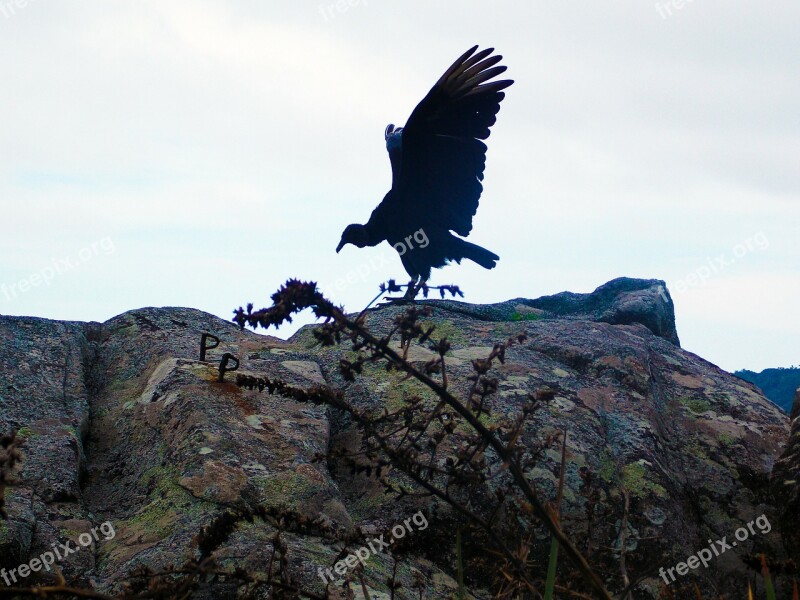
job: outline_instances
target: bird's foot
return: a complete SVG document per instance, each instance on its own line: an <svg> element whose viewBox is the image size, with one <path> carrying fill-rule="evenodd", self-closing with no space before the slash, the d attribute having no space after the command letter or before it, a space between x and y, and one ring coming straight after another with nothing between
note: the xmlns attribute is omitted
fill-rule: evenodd
<svg viewBox="0 0 800 600"><path fill-rule="evenodd" d="M384 297L385 302L379 304L378 306L393 306L411 304L415 301L411 300L408 300L404 297Z"/></svg>
<svg viewBox="0 0 800 600"><path fill-rule="evenodd" d="M419 280L411 280L407 285L406 293L401 297L384 297L388 304L392 304L396 305L403 304L412 304L422 287L423 281Z"/></svg>

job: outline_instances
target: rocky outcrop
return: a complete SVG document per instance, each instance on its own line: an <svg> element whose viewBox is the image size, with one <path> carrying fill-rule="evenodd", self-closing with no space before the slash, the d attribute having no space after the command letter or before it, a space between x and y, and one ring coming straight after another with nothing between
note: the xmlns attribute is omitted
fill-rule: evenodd
<svg viewBox="0 0 800 600"><path fill-rule="evenodd" d="M16 429L25 441L23 465L7 495L8 521L0 521L0 567L10 570L70 539L74 549L81 534L99 532L87 545L56 563L70 584L107 588L142 564L156 569L198 558L197 533L229 512L258 510L288 519L288 532L283 537L293 578L318 591L324 587L317 569L334 564L345 540L360 529L380 534L395 523L368 523L353 506L345 506L343 493L318 455L326 455L330 442L330 418L325 408L303 405L275 396L242 390L228 381L218 382L218 362L224 352L235 354L251 373L278 378L299 386L324 382L321 364L315 354L279 339L240 331L237 326L192 308L149 308L128 312L105 323L70 323L18 317L0 317L0 430ZM215 555L222 567L263 574L272 556L275 529L262 522L243 522ZM425 597L445 597L456 583L444 570L422 557L413 558L399 579L411 587L415 582L411 567L425 574ZM220 339L219 350L209 351L205 362L199 360L200 335L208 331ZM375 558L376 581L384 582L392 561L386 555ZM42 571L16 583L25 585L54 579L53 573ZM213 588L202 598L235 598L222 588Z"/></svg>
<svg viewBox="0 0 800 600"><path fill-rule="evenodd" d="M363 406L396 407L410 394L429 394L414 383L381 368L367 369L355 383L343 381L336 368L347 347L315 347L309 326L287 341L247 332L209 314L181 307L130 311L100 325L0 316L0 429L17 428L26 441L19 483L7 496L10 520L0 523L0 566L14 567L52 546L108 521L114 526L114 538L101 538L59 563L69 581L105 589L139 565L162 567L199 556L195 536L201 527L232 510L259 510L293 516L284 540L293 578L319 593L324 585L316 572L335 563L347 540L385 532L422 509L431 525L410 535L397 574L406 589L422 589L425 598L448 598L455 584L455 552L451 518L418 497L391 501L373 481L337 468L335 461L319 460L335 448L349 447L355 438L352 426L329 408L301 404L218 381L218 360L227 351L240 359L240 372L283 379L300 387L323 382L341 388L350 400ZM453 346L446 359L451 380L465 382L472 359L486 356L495 341L525 332L529 340L508 351L491 408L491 421L515 416L527 394L545 385L557 391L554 399L531 415L520 441L533 449L561 429L570 432L563 519L567 531L614 586L623 553L631 579L642 578L635 597L655 597L662 583L657 570L671 566L763 515L772 523L777 515L769 497L768 477L788 433L787 417L753 386L678 348L671 301L662 281L616 280L587 296L565 295L479 307L453 302L431 302L435 336L446 336ZM741 594L749 575L746 558L757 551L781 557L781 536L776 529L756 533L708 566L670 585L696 581L703 590ZM274 529L260 521L242 522L214 554L222 565L263 573L271 557ZM560 453L551 447L527 473L545 499L554 498ZM367 563L367 583L382 599L394 560L380 553ZM401 308L392 306L369 311L366 324L377 333L386 331ZM204 331L220 337L220 345L199 361L199 340ZM467 573L475 596L487 597L483 581ZM416 347L411 360L428 361L431 351Z"/></svg>
<svg viewBox="0 0 800 600"><path fill-rule="evenodd" d="M525 302L529 306L546 311L562 318L582 318L614 324L625 324L641 323L655 334L668 340L676 345L680 345L675 323L674 306L665 282L660 280L642 280L622 277L611 281L597 288L594 292L587 294L580 294L565 292Z"/></svg>
<svg viewBox="0 0 800 600"><path fill-rule="evenodd" d="M545 319L579 320L617 324L641 323L655 334L679 346L680 344L676 328L673 302L664 281L635 279L622 277L611 281L597 288L594 292L586 294L566 292L534 299L518 298L500 303L484 305L475 305L449 300L435 301L435 305L479 320L498 321L532 320ZM429 303L423 299L422 304Z"/></svg>
<svg viewBox="0 0 800 600"><path fill-rule="evenodd" d="M776 464L772 476L772 489L777 505L780 509L780 517L781 529L784 533L784 542L791 557L797 565L800 565L800 387L795 392L794 402L791 413L791 434L785 450Z"/></svg>
<svg viewBox="0 0 800 600"><path fill-rule="evenodd" d="M88 431L90 416L89 394L84 369L90 349L86 336L88 329L87 324L51 321L45 319L2 317L0 321L0 428L4 433L13 428L28 442L24 450L23 485L6 490L6 499L9 516L8 522L0 521L0 566L18 566L24 557L33 556L36 549L57 539L61 526L82 526L90 522L82 502L81 475L86 462L83 440Z"/></svg>

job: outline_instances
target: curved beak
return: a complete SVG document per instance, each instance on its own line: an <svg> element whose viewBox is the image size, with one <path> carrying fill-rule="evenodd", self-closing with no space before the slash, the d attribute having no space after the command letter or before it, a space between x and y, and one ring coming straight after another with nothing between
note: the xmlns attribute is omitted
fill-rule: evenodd
<svg viewBox="0 0 800 600"><path fill-rule="evenodd" d="M336 253L339 253L340 251L346 243L344 241L340 241L336 249Z"/></svg>

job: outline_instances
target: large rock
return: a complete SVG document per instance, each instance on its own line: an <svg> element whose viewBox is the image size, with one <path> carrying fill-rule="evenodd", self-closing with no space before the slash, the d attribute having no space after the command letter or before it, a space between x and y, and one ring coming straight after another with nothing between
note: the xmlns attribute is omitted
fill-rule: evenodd
<svg viewBox="0 0 800 600"><path fill-rule="evenodd" d="M784 533L784 542L789 553L796 564L800 566L800 387L795 392L794 404L791 413L791 434L785 450L775 465L772 476L772 489L780 514L781 529Z"/></svg>
<svg viewBox="0 0 800 600"><path fill-rule="evenodd" d="M481 320L495 321L552 319L581 320L619 324L642 324L655 334L668 340L676 345L680 345L675 322L674 306L671 297L664 281L655 279L645 280L622 277L611 281L586 294L565 292L533 299L519 298L495 304L475 305L450 300L436 301L436 305ZM424 305L430 302L423 300Z"/></svg>
<svg viewBox="0 0 800 600"><path fill-rule="evenodd" d="M284 520L288 564L294 578L321 593L323 586L317 569L334 565L344 542L358 533L359 521L324 463L314 459L328 451L331 429L326 409L238 388L230 380L218 382L218 363L224 352L237 355L245 372L282 379L300 387L325 381L316 356L282 340L239 330L235 325L198 310L177 308L146 308L129 312L102 323L63 323L41 319L0 316L0 430L17 429L25 440L23 465L7 495L9 520L0 524L0 567L10 570L71 539L74 548L82 533L97 531L89 549L73 553L57 564L70 583L107 589L142 564L157 569L181 565L200 556L195 535L227 512L263 512ZM242 522L215 553L222 566L231 570L240 567L263 576L270 562L276 529L259 520ZM426 597L445 597L455 583L448 573L421 557L413 557L399 578L407 587L415 584L414 568L425 575ZM370 585L382 588L393 562L383 554L372 561L378 573ZM200 336L207 331L221 339L219 347L208 352L205 363L199 360ZM221 599L237 597L221 586L198 597ZM16 583L31 584L54 579L53 573L42 572Z"/></svg>
<svg viewBox="0 0 800 600"><path fill-rule="evenodd" d="M106 588L142 563L158 568L197 557L196 533L226 511L259 509L288 517L287 561L295 579L319 593L323 588L316 569L332 565L347 538L380 534L429 505L419 497L390 502L376 483L336 468L335 461L316 460L333 448L353 447L358 437L347 421L332 411L217 382L217 362L225 351L238 356L242 372L281 378L301 387L325 381L343 389L350 400L361 405L397 407L407 395L428 393L396 374L369 368L355 384L342 381L336 367L348 348L315 347L309 326L287 341L244 331L211 315L190 309L152 308L128 312L100 325L0 316L0 429L19 428L27 440L19 485L8 494L10 521L0 524L0 562L12 568L49 547L109 520L115 528L115 538L96 540L93 552L78 552L60 564L69 581ZM453 344L446 361L454 389L463 390L472 359L485 356L494 342L525 331L530 339L508 352L506 363L497 370L501 387L492 401L492 421L515 415L527 394L545 385L558 390L554 400L531 415L521 441L533 448L560 429L569 431L569 454L563 512L567 530L615 589L620 589L621 523L627 518L625 557L630 578L644 577L635 597L655 598L660 582L657 567L670 567L763 514L772 522L777 517L768 492L768 475L788 433L787 417L755 388L678 347L668 293L661 283L617 280L595 291L596 299L518 300L487 306L434 301L430 323ZM422 584L426 598L446 598L452 593L456 562L451 517L440 511L428 528L410 537L398 576L408 590ZM775 531L755 535L692 576L703 590L739 596L748 579L747 556L759 551L781 558L781 536ZM222 565L264 572L270 559L274 529L258 521L241 523L215 553ZM554 497L559 453L550 448L527 474L547 499ZM367 566L367 585L383 593L394 563L385 555L376 555ZM368 327L385 332L401 308L386 307L369 312ZM211 332L222 340L203 363L198 358L201 333ZM475 596L485 597L486 574L466 570ZM411 360L428 360L427 349L419 348ZM234 597L219 589L208 593L217 598ZM594 473L592 489L586 489L586 473ZM631 502L624 516L624 494ZM468 557L482 550L465 548Z"/></svg>
<svg viewBox="0 0 800 600"><path fill-rule="evenodd" d="M24 486L8 488L6 494L9 516L8 522L0 521L0 567L14 568L54 542L59 534L73 524L88 522L81 487L81 475L86 464L84 440L89 430L90 418L90 396L84 369L91 349L86 335L91 328L83 323L60 322L34 318L0 317L0 428L4 433L13 427L25 441L22 475ZM86 554L79 559L85 563L91 558Z"/></svg>
<svg viewBox="0 0 800 600"><path fill-rule="evenodd" d="M612 324L626 324L641 323L655 334L668 340L676 345L680 345L675 323L674 306L665 282L658 280L642 280L622 277L611 281L597 288L594 292L587 294L580 294L565 292L525 302L529 306L547 311L563 318L586 318Z"/></svg>

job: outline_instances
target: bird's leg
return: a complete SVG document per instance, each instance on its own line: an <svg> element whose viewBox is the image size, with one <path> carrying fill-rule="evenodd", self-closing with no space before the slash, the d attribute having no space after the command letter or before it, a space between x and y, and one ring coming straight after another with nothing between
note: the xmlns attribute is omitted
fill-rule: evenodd
<svg viewBox="0 0 800 600"><path fill-rule="evenodd" d="M387 303L390 304L405 304L413 302L419 291L422 287L424 281L418 278L413 278L407 285L407 290L403 297L386 297Z"/></svg>
<svg viewBox="0 0 800 600"><path fill-rule="evenodd" d="M418 278L413 278L415 279L410 280L407 286L407 290L403 297L405 301L413 300L416 295L416 285Z"/></svg>
<svg viewBox="0 0 800 600"><path fill-rule="evenodd" d="M407 290L403 298L404 301L413 301L421 289L424 282L421 277L412 279L409 283Z"/></svg>

